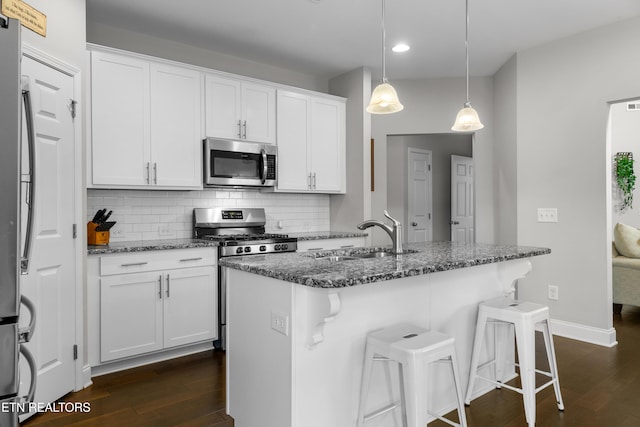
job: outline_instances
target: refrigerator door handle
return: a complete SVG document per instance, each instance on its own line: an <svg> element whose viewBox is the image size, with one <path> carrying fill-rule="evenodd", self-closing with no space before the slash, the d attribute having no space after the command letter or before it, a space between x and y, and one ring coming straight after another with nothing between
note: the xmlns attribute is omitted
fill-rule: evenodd
<svg viewBox="0 0 640 427"><path fill-rule="evenodd" d="M30 376L31 376L28 394L22 397L24 403L33 402L35 394L36 389L37 375L37 365L35 359L30 351L26 347L25 345L20 345L20 353L24 356L27 361L29 365L30 371ZM22 413L27 413L28 409L27 410ZM26 408L28 408L27 404Z"/></svg>
<svg viewBox="0 0 640 427"><path fill-rule="evenodd" d="M36 310L35 306L31 300L27 297L25 295L21 295L21 303L29 310L30 314L30 321L28 326L24 328L20 328L19 333L19 339L20 343L30 342L35 330L36 320Z"/></svg>
<svg viewBox="0 0 640 427"><path fill-rule="evenodd" d="M30 87L28 76L22 76L21 82L22 84L22 92L25 114L25 120L27 129L28 147L28 160L29 170L27 174L22 174L22 182L27 185L26 204L28 210L24 246L20 264L21 266L21 274L24 275L28 274L29 264L32 247L32 241L34 214L34 199L36 178L35 173L36 169L35 164L35 146L34 123Z"/></svg>

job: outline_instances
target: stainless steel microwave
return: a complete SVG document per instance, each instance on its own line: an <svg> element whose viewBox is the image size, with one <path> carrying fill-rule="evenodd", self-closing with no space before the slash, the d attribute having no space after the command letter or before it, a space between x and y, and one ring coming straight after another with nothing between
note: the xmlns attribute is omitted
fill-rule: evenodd
<svg viewBox="0 0 640 427"><path fill-rule="evenodd" d="M277 182L276 175L277 149L276 145L222 139L208 138L204 140L204 185L211 187L274 187Z"/></svg>

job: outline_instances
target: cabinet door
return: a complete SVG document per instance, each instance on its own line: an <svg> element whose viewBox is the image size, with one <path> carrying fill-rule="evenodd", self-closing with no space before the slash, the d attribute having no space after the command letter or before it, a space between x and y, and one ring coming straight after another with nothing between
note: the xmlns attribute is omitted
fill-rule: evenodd
<svg viewBox="0 0 640 427"><path fill-rule="evenodd" d="M240 81L211 75L205 75L205 126L206 136L233 139L241 139L241 86Z"/></svg>
<svg viewBox="0 0 640 427"><path fill-rule="evenodd" d="M100 302L101 362L131 356L162 349L163 345L162 298L162 277L159 273L147 273L120 275L100 279L101 302Z"/></svg>
<svg viewBox="0 0 640 427"><path fill-rule="evenodd" d="M217 338L217 294L216 271L215 267L202 267L168 271L163 273L165 277L164 300L164 344L165 348L206 340L212 340Z"/></svg>
<svg viewBox="0 0 640 427"><path fill-rule="evenodd" d="M345 164L345 131L343 119L344 115L344 103L322 98L311 98L310 161L310 171L312 175L312 183L313 189L319 192L345 192L346 169Z"/></svg>
<svg viewBox="0 0 640 427"><path fill-rule="evenodd" d="M197 188L202 188L202 138L200 125L201 115L201 74L197 71L161 64L151 64L151 136L152 184L162 186Z"/></svg>
<svg viewBox="0 0 640 427"><path fill-rule="evenodd" d="M150 156L149 113L149 64L142 60L101 52L92 52L91 88L92 118L92 184L101 185L148 185L147 168Z"/></svg>
<svg viewBox="0 0 640 427"><path fill-rule="evenodd" d="M305 191L309 189L309 175L307 166L308 156L307 146L309 139L310 97L298 93L283 91L278 91L277 96L278 155L277 174L277 191Z"/></svg>
<svg viewBox="0 0 640 427"><path fill-rule="evenodd" d="M276 93L275 88L258 84L248 83L243 83L242 86L242 139L255 142L272 143L276 143Z"/></svg>

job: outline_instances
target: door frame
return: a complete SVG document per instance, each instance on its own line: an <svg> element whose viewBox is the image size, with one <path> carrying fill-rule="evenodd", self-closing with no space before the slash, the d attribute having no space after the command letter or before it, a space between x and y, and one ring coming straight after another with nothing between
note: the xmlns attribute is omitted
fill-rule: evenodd
<svg viewBox="0 0 640 427"><path fill-rule="evenodd" d="M91 384L91 372L86 355L84 341L84 312L83 308L84 292L84 266L86 262L86 246L82 243L86 241L84 222L82 218L86 217L84 210L85 202L83 192L84 187L83 176L81 172L84 161L81 148L82 125L84 118L83 110L82 73L79 69L23 42L21 54L72 77L74 96L77 103L76 116L73 121L74 147L74 183L73 194L75 202L73 220L76 228L75 249L75 299L73 303L75 316L75 343L78 348L78 357L75 361L75 392Z"/></svg>
<svg viewBox="0 0 640 427"><path fill-rule="evenodd" d="M432 171L433 157L433 151L414 147L407 147L407 195L406 200L407 204L406 215L406 240L408 243L410 234L409 227L411 227L411 215L413 203L413 199L408 195L408 190L411 186L412 180L411 157L412 153L426 154L429 158L429 171L430 177L429 181L428 196L426 202L426 207L429 215L430 215L426 229L427 231L427 241L433 241L433 175Z"/></svg>

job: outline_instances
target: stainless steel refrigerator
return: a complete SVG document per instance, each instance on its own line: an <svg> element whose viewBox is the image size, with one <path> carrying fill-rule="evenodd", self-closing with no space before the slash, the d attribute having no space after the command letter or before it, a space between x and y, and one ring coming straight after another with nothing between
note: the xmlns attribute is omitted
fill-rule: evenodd
<svg viewBox="0 0 640 427"><path fill-rule="evenodd" d="M28 83L21 78L21 30L19 20L0 18L0 227L0 427L18 426L18 414L27 412L35 394L36 365L32 356L22 344L30 340L35 327L35 311L32 303L20 294L20 276L28 272L32 212L33 180L32 173L34 169L32 159L34 138L29 99ZM21 354L30 366L31 375L28 394L21 395L18 364ZM22 170L22 157L21 136L23 119L29 142L25 150L28 157L28 170ZM28 327L20 327L20 318L30 314L30 319ZM23 205L23 192L28 202Z"/></svg>

